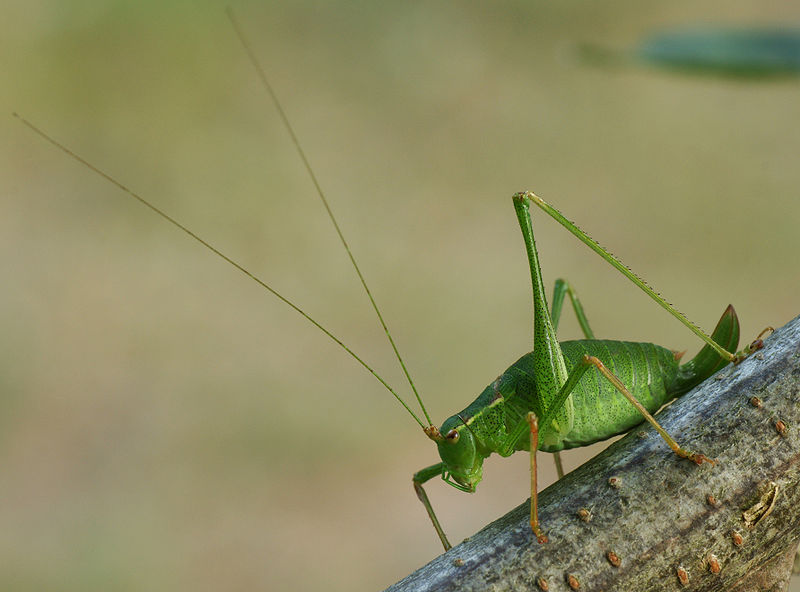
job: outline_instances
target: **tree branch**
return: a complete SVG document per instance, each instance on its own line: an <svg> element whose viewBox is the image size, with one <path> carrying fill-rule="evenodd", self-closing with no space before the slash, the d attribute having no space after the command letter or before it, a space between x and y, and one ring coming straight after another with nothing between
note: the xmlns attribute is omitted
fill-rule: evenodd
<svg viewBox="0 0 800 592"><path fill-rule="evenodd" d="M800 404L800 316L770 336L763 349L737 366L728 366L659 414L660 424L684 446L714 458L718 464L697 466L672 454L654 430L644 424L540 494L540 518L551 542L540 546L530 532L528 501L387 590L394 592L516 590L654 591L658 590L747 591L785 590L800 535ZM580 510L589 510L589 521L578 516Z"/></svg>

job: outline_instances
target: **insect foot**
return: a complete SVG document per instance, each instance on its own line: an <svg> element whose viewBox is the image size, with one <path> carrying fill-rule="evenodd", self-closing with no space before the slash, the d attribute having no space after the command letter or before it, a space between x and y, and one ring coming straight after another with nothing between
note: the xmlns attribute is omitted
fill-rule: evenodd
<svg viewBox="0 0 800 592"><path fill-rule="evenodd" d="M732 361L734 365L738 364L741 362L754 352L763 348L764 346L764 338L774 332L774 327L768 326L759 334L755 340L750 343L747 347L736 353Z"/></svg>
<svg viewBox="0 0 800 592"><path fill-rule="evenodd" d="M535 522L531 520L531 528L539 544L544 544L549 542L549 538L547 536Z"/></svg>
<svg viewBox="0 0 800 592"><path fill-rule="evenodd" d="M703 454L687 451L679 447L675 452L679 457L688 459L694 462L699 465L705 462L715 466L716 460L710 458Z"/></svg>

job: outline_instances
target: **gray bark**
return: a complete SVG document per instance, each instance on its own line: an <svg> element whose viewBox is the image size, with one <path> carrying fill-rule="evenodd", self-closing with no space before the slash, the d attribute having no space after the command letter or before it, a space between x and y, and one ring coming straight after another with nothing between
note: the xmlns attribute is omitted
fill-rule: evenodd
<svg viewBox="0 0 800 592"><path fill-rule="evenodd" d="M673 455L655 431L644 424L540 494L540 521L551 542L540 546L530 532L528 501L388 589L393 592L456 590L573 590L568 579L585 591L701 590L706 591L779 591L787 588L800 532L800 379L800 316L767 338L764 349L736 366L730 365L657 415L661 424L683 446L716 459L716 465L698 465ZM588 523L577 515L582 508L592 513ZM608 558L612 552L621 560L616 568ZM610 486L610 478L616 478L618 487Z"/></svg>

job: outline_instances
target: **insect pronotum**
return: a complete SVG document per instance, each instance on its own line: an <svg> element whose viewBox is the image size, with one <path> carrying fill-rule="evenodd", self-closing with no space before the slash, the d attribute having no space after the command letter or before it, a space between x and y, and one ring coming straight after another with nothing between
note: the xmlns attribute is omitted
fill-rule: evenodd
<svg viewBox="0 0 800 592"><path fill-rule="evenodd" d="M286 126L383 327L421 410L420 415L352 349L286 297L158 208L20 117L26 125L208 248L287 304L337 343L381 382L436 444L442 460L414 474L414 486L445 549L450 545L422 486L433 477L441 477L459 490L473 491L481 478L483 459L495 452L504 456L518 450L532 451L531 529L541 543L548 539L536 515L536 449L552 451L583 445L615 435L646 419L655 422L649 414L712 374L722 365L738 360L748 352L734 354L738 341L738 322L731 306L724 312L712 336L708 336L667 303L621 263L541 198L530 192L515 193L513 201L528 255L533 289L534 323L534 351L521 357L486 388L473 403L438 426L431 419L372 296L286 116L231 13L232 22ZM705 346L697 356L684 365L673 351L651 344L596 340L573 286L557 279L551 304L546 300L529 211L530 203L537 206L601 256L705 342ZM568 295L586 339L558 344L556 333L563 304ZM699 463L712 462L700 453L684 449L663 431L659 432L676 453ZM631 382L641 386L642 381L632 379L658 366L664 370L645 388L630 388ZM591 421L585 410L598 398L603 414L593 414Z"/></svg>

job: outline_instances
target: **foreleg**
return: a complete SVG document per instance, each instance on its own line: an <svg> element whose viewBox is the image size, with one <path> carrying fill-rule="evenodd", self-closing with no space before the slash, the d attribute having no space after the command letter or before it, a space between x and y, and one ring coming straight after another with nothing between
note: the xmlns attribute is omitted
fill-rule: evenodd
<svg viewBox="0 0 800 592"><path fill-rule="evenodd" d="M445 551L449 550L451 546L437 518L423 486L423 484L432 478L443 474L443 463L437 463L437 464L427 467L414 474L413 479L413 486L418 498L423 504L436 531L443 545Z"/></svg>

